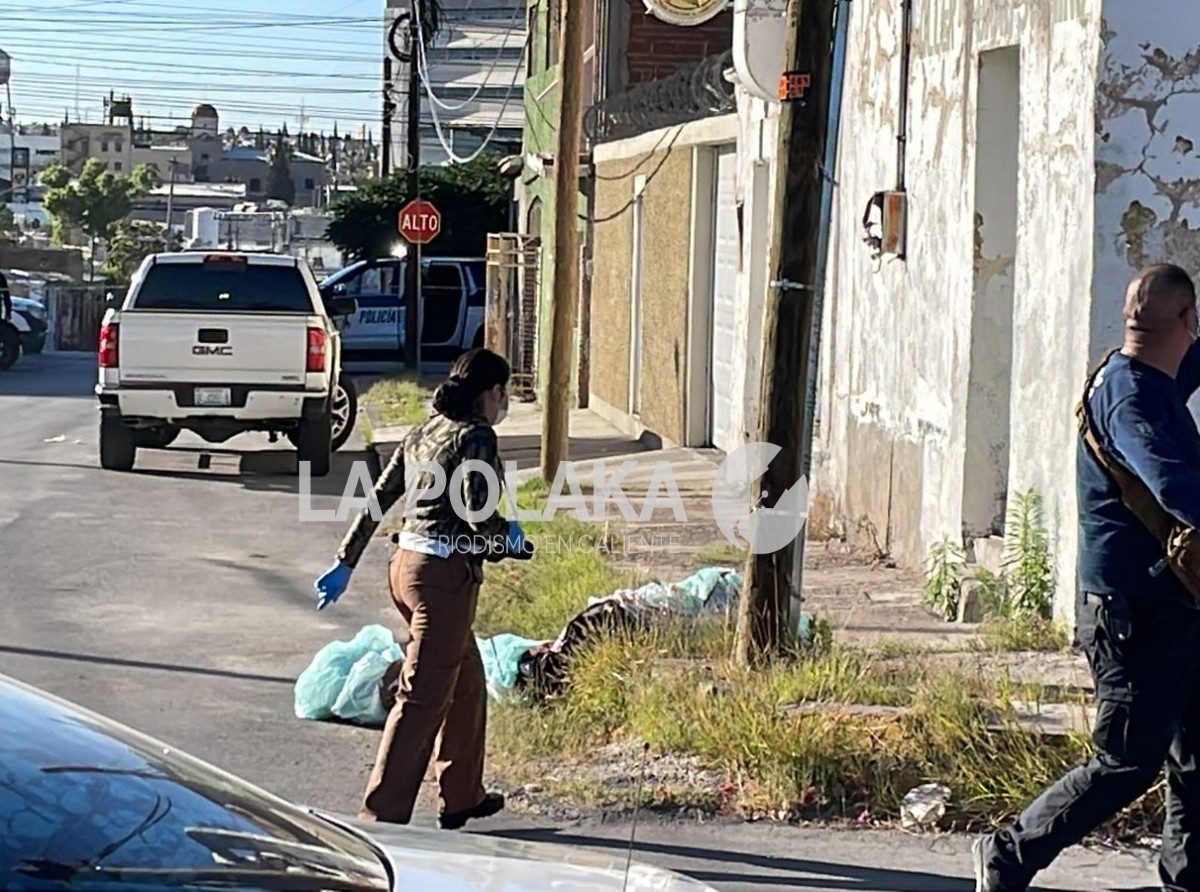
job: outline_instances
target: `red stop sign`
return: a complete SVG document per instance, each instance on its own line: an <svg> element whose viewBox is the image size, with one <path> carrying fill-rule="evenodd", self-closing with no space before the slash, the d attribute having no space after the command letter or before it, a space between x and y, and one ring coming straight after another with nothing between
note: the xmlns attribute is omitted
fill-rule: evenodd
<svg viewBox="0 0 1200 892"><path fill-rule="evenodd" d="M418 199L410 202L401 209L398 218L398 232L407 242L415 244L426 244L433 240L441 230L441 214L434 205L422 199Z"/></svg>

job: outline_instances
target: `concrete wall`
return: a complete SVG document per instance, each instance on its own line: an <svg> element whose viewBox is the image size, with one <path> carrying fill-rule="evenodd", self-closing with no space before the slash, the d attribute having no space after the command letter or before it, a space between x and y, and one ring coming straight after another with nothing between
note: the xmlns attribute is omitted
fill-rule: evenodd
<svg viewBox="0 0 1200 892"><path fill-rule="evenodd" d="M1148 5L1125 0L1107 0L1104 5L1105 28L1097 94L1096 203L1094 314L1089 358L1097 361L1104 351L1120 342L1121 308L1125 284L1138 268L1165 259L1182 265L1194 276L1200 275L1200 94L1200 59L1196 56L1200 37L1200 7L1186 0L1164 0Z"/></svg>
<svg viewBox="0 0 1200 892"><path fill-rule="evenodd" d="M13 244L6 241L0 241L0 269L9 270L19 270L32 273L55 273L68 276L77 281L83 279L84 263L82 253L77 250L52 248L37 248Z"/></svg>
<svg viewBox="0 0 1200 892"><path fill-rule="evenodd" d="M900 96L901 2L853 4L842 121L830 263L830 296L825 308L815 485L847 532L869 531L902 562L918 565L936 540L963 536L965 515L986 516L1004 507L998 493L1039 489L1058 567L1060 613L1069 614L1075 589L1074 408L1088 356L1093 264L1104 261L1093 249L1096 62L1100 51L1100 0L1065 0L1019 5L1007 0L932 0L916 5L908 105L907 187L909 195L908 257L873 260L861 237L862 209L874 193L897 185L896 141ZM1013 141L995 134L993 107L1005 114L1005 61L1015 61L1017 130ZM1012 178L1012 151L1019 153L1014 206L989 182ZM1007 436L994 422L1008 403ZM1020 47L1016 54L984 55L1008 47Z"/></svg>
<svg viewBox="0 0 1200 892"><path fill-rule="evenodd" d="M692 153L669 150L597 164L595 250L598 261L592 279L590 393L622 412L630 412L631 309L634 259L634 203L639 186L642 190L642 356L640 421L650 430L674 442L684 441L689 263L688 246L692 206Z"/></svg>
<svg viewBox="0 0 1200 892"><path fill-rule="evenodd" d="M695 427L703 418L708 369L707 321L712 283L702 264L712 258L713 174L716 147L734 143L738 132L738 116L728 114L600 145L595 148L596 189L594 240L596 261L593 273L590 335L591 347L589 406L635 436L647 430L669 444L699 444ZM634 418L630 398L634 265L634 220L636 197L642 195L641 381L639 410Z"/></svg>

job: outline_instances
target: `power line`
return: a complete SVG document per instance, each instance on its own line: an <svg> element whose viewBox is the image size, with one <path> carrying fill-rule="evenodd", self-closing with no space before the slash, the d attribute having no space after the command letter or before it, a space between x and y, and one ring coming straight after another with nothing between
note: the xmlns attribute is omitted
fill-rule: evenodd
<svg viewBox="0 0 1200 892"><path fill-rule="evenodd" d="M496 134L522 71L522 67L515 67L513 78L501 107L491 128L475 152L464 158L457 156L445 137L435 103L430 102L430 110L438 140L450 160L455 163L461 164L468 163L481 155ZM426 94L432 98L433 95L428 76L428 60L426 55L424 37L419 16L416 16L416 41L418 57L418 72ZM525 45L527 50L532 37L532 31L526 33Z"/></svg>
<svg viewBox="0 0 1200 892"><path fill-rule="evenodd" d="M164 55L202 54L206 57L246 60L247 50L222 49L227 43L210 47L203 44L157 42L153 47L131 47L113 48L108 64L121 61L117 56L148 56L160 57ZM361 55L333 54L306 51L301 58L297 52L274 52L256 49L253 53L253 59L263 59L313 62L338 62L378 64L378 52L370 53L364 51ZM14 59L14 72L17 68L16 63L20 61L22 42L5 35L5 45ZM59 45L64 53L71 53L82 49L95 50L95 44L64 43ZM45 41L31 41L30 46L43 50L47 45Z"/></svg>
<svg viewBox="0 0 1200 892"><path fill-rule="evenodd" d="M300 78L367 80L377 81L377 59L362 60L365 69L361 74L341 72L319 73L310 71L267 69L227 66L184 65L168 62L137 61L138 69L162 70L177 73L221 74L293 79ZM61 56L56 54L22 52L17 61L31 60L36 64L61 66ZM111 79L109 72L113 59L100 61L72 54L72 60L75 64L99 69L105 72L104 77ZM53 74L57 78L74 80L73 75ZM19 67L15 74L22 73ZM43 75L39 73L37 78L41 79Z"/></svg>
<svg viewBox="0 0 1200 892"><path fill-rule="evenodd" d="M292 114L299 110L299 102L289 103L222 101L221 106L230 111L248 113L261 112L265 114L278 113ZM63 102L73 101L74 95L73 91L47 88L27 93L25 97L58 103L53 107L61 109ZM332 119L346 116L347 110L345 106L308 106L307 111L313 116ZM142 107L170 110L191 104L191 100L147 99L138 101ZM135 117L155 117L148 114L144 115L135 112ZM203 101L203 97L198 97L195 101ZM175 119L182 121L187 120L181 117Z"/></svg>
<svg viewBox="0 0 1200 892"><path fill-rule="evenodd" d="M107 91L111 89L119 93L135 93L140 89L166 95L177 93L194 96L199 89L210 90L217 88L241 93L272 94L377 95L381 94L381 87L291 85L259 86L247 81L217 83L209 82L201 88L187 84L164 84L157 80L137 80L121 78L82 77L78 80L85 88ZM38 76L37 81L51 88L61 85L65 88L76 83L76 78L68 75Z"/></svg>
<svg viewBox="0 0 1200 892"><path fill-rule="evenodd" d="M476 88L472 95L456 105L448 104L438 97L426 83L426 93L429 97L430 103L450 112L458 111L464 108L476 99L487 84L497 67L508 42L506 34L501 46L497 51L490 65L481 82ZM518 19L524 22L525 8L521 5L516 5L514 10L509 29L509 33L515 30ZM524 40L526 52L529 44L528 31ZM422 59L425 52L422 48ZM505 103L507 106L507 95Z"/></svg>

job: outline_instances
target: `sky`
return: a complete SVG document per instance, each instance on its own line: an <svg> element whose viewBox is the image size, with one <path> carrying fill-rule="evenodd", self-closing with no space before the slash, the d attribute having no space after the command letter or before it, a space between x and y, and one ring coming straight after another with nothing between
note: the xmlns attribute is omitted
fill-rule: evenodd
<svg viewBox="0 0 1200 892"><path fill-rule="evenodd" d="M0 48L12 57L11 97L18 124L58 122L65 117L99 123L109 91L132 97L134 114L156 129L188 123L193 106L206 101L218 109L221 127L276 128L285 123L290 131L331 132L336 120L340 133L359 132L363 124L379 137L383 0L213 0L196 4L149 0L0 0Z"/></svg>

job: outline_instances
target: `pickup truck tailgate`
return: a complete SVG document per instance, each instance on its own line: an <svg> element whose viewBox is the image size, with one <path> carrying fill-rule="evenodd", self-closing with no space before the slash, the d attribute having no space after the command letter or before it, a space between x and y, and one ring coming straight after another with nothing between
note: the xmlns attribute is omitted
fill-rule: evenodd
<svg viewBox="0 0 1200 892"><path fill-rule="evenodd" d="M120 321L119 344L120 357L119 380L127 382L177 382L303 385L305 379L308 320L302 316L246 313L208 314L170 311L135 311L125 313Z"/></svg>

